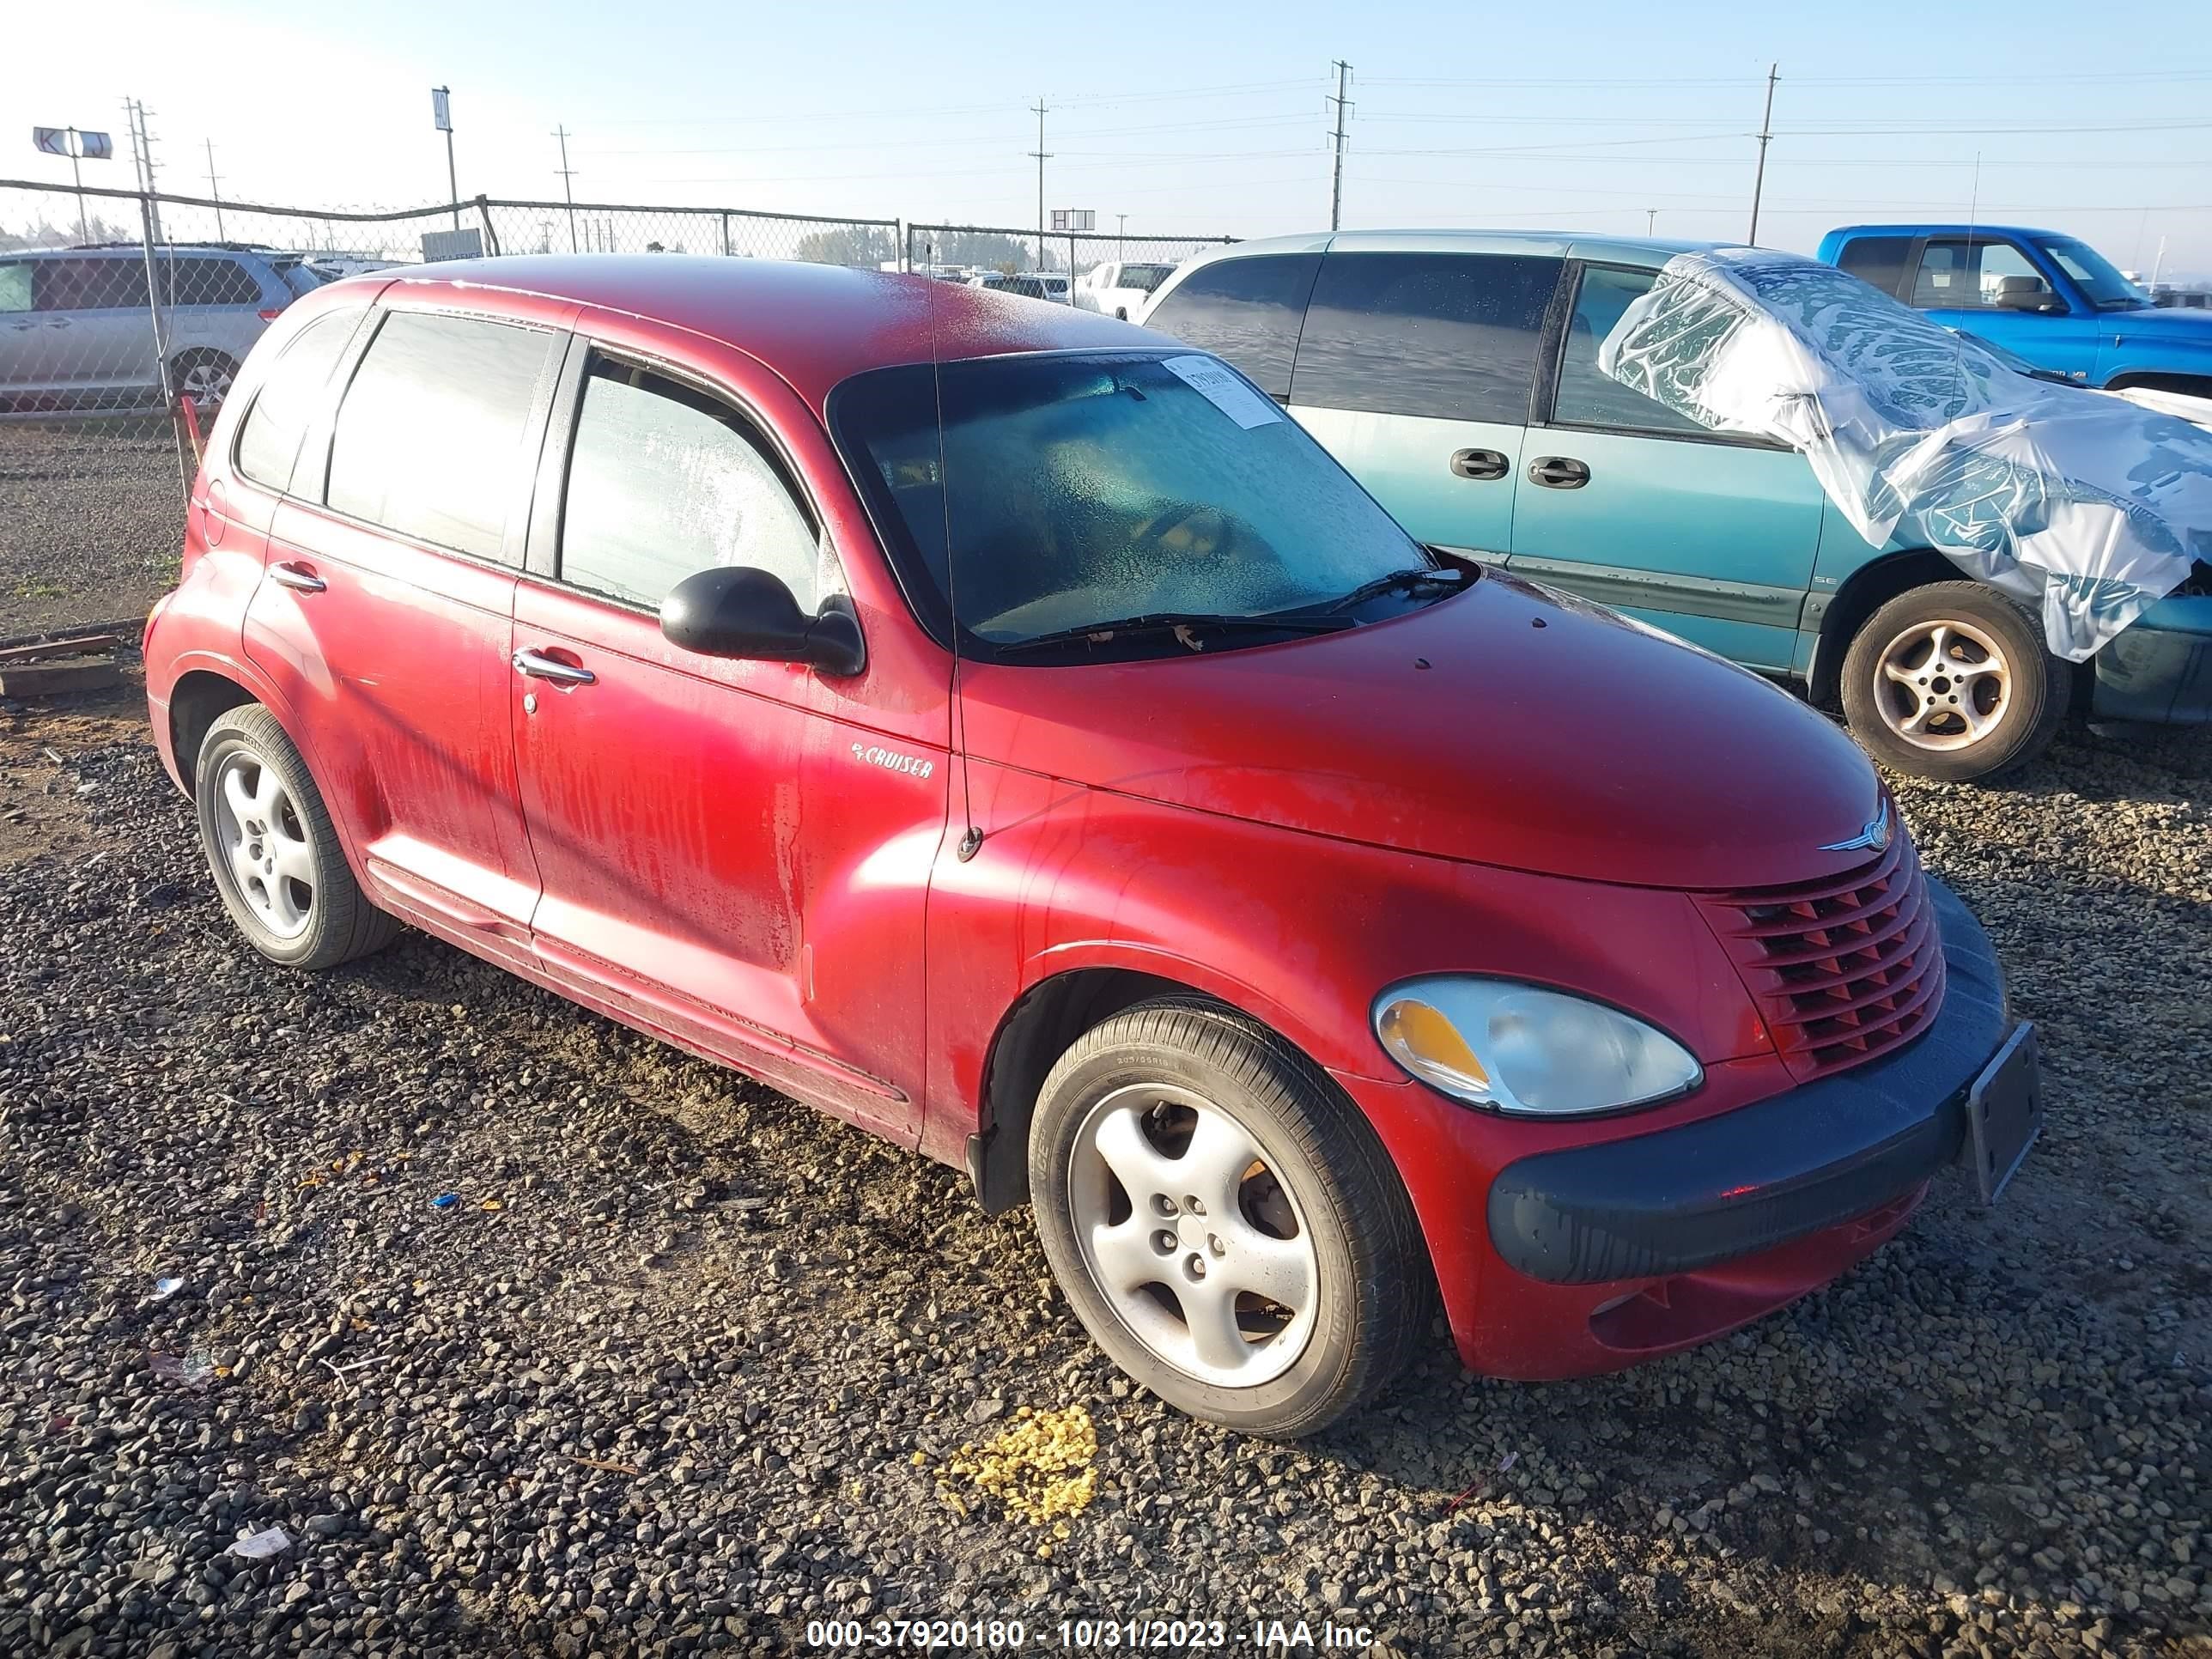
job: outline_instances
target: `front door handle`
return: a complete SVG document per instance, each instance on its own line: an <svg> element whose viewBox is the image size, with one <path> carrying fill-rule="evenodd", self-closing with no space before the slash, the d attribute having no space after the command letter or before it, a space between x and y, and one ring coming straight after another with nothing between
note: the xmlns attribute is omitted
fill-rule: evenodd
<svg viewBox="0 0 2212 1659"><path fill-rule="evenodd" d="M1501 452L1480 448L1466 448L1454 453L1449 460L1450 470L1456 476L1468 480L1486 481L1501 479L1506 476L1510 468L1509 459Z"/></svg>
<svg viewBox="0 0 2212 1659"><path fill-rule="evenodd" d="M327 583L307 567L295 562L284 562L270 566L266 574L271 581L294 590L305 592L319 592L326 590Z"/></svg>
<svg viewBox="0 0 2212 1659"><path fill-rule="evenodd" d="M588 669L568 664L528 649L514 651L511 659L514 667L524 675L570 685L588 685L596 683L596 675Z"/></svg>
<svg viewBox="0 0 2212 1659"><path fill-rule="evenodd" d="M1590 468L1584 463L1573 458L1551 456L1540 458L1532 463L1528 470L1528 477L1534 483L1544 487L1565 489L1581 488L1588 483L1591 477Z"/></svg>

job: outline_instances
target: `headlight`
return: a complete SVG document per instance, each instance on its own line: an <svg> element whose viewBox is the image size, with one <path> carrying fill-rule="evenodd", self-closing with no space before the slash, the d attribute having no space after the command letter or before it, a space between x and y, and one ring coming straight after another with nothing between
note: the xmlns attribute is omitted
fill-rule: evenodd
<svg viewBox="0 0 2212 1659"><path fill-rule="evenodd" d="M1513 1115L1569 1115L1603 1112L1650 1103L1685 1092L1702 1081L1702 1068L1689 1053L1667 1035L1611 1008L1576 997L1507 981L1463 976L1436 976L1403 982L1382 995L1374 1010L1374 1030L1387 1052L1413 1076L1460 1100Z"/></svg>

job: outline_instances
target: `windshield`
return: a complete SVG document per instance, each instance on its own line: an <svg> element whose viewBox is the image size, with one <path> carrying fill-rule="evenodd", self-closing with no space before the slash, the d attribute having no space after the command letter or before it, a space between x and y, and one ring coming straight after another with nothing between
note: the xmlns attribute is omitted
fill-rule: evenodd
<svg viewBox="0 0 2212 1659"><path fill-rule="evenodd" d="M2038 245L2065 270L2099 310L2136 309L2154 304L2148 293L2123 274L2100 253L2084 243L2070 238L2047 237L2040 240Z"/></svg>
<svg viewBox="0 0 2212 1659"><path fill-rule="evenodd" d="M1121 266L1119 286L1148 294L1154 290L1170 273L1171 267L1163 264L1138 264Z"/></svg>
<svg viewBox="0 0 2212 1659"><path fill-rule="evenodd" d="M1085 354L971 359L942 368L942 447L938 425L939 388L928 364L871 371L841 386L831 403L838 442L887 537L910 601L942 640L952 556L963 651L978 653L1065 629L1170 612L1246 618L1328 603L1390 574L1434 562L1299 426L1218 360L1188 353ZM1216 649L1270 640L1258 633L1223 637Z"/></svg>

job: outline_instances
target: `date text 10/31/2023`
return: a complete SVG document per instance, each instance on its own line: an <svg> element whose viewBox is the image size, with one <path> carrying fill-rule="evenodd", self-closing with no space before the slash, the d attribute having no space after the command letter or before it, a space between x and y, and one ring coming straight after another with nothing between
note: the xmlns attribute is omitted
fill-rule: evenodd
<svg viewBox="0 0 2212 1659"><path fill-rule="evenodd" d="M1255 1619L1237 1624L1220 1620L1072 1619L1032 1632L1018 1620L809 1620L805 1638L810 1649L1012 1651L1025 1649L1034 1633L1038 1646L1068 1650L1242 1649L1268 1655L1366 1650L1377 1639L1370 1626L1302 1620Z"/></svg>

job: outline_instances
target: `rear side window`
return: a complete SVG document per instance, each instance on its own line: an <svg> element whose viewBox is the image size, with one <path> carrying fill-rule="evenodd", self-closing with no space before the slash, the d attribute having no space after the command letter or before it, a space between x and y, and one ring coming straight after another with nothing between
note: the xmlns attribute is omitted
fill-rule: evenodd
<svg viewBox="0 0 2212 1659"><path fill-rule="evenodd" d="M769 571L787 584L803 611L813 612L825 587L823 542L780 465L746 419L717 399L641 368L601 360L586 378L571 455L561 537L559 578L568 584L631 604L656 607L674 586L701 569L747 565Z"/></svg>
<svg viewBox="0 0 2212 1659"><path fill-rule="evenodd" d="M543 331L477 319L409 312L388 313L353 378L335 425L326 497L331 508L415 538L486 559L501 557L508 518L528 466L521 448L552 337Z"/></svg>
<svg viewBox="0 0 2212 1659"><path fill-rule="evenodd" d="M288 488L299 447L314 414L320 396L359 319L359 312L344 312L316 319L289 343L249 409L241 428L235 453L238 471L247 478L279 492Z"/></svg>
<svg viewBox="0 0 2212 1659"><path fill-rule="evenodd" d="M25 312L32 308L32 270L29 265L22 263L0 264L0 313Z"/></svg>
<svg viewBox="0 0 2212 1659"><path fill-rule="evenodd" d="M148 287L143 261L138 258L56 259L33 266L35 307L41 311L72 311L117 308L149 309Z"/></svg>
<svg viewBox="0 0 2212 1659"><path fill-rule="evenodd" d="M1900 295L1913 239L1901 236L1861 236L1850 239L1844 246L1838 261L1839 268L1859 277L1893 297Z"/></svg>
<svg viewBox="0 0 2212 1659"><path fill-rule="evenodd" d="M1294 254L1224 259L1197 269L1163 298L1145 319L1146 325L1225 358L1274 398L1287 398L1302 319L1322 260L1317 254Z"/></svg>
<svg viewBox="0 0 2212 1659"><path fill-rule="evenodd" d="M1598 348L1630 305L1650 290L1657 275L1652 270L1592 265L1583 270L1564 342L1553 418L1556 422L1664 433L1707 433L1698 423L1604 374L1597 365Z"/></svg>
<svg viewBox="0 0 2212 1659"><path fill-rule="evenodd" d="M1323 261L1297 350L1291 398L1301 405L1516 424L1526 422L1542 324L1563 264L1558 258L1514 255L1356 252L1330 255Z"/></svg>
<svg viewBox="0 0 2212 1659"><path fill-rule="evenodd" d="M220 258L187 257L175 258L158 268L163 271L166 303L176 306L258 307L263 300L260 283L253 274L236 260Z"/></svg>

